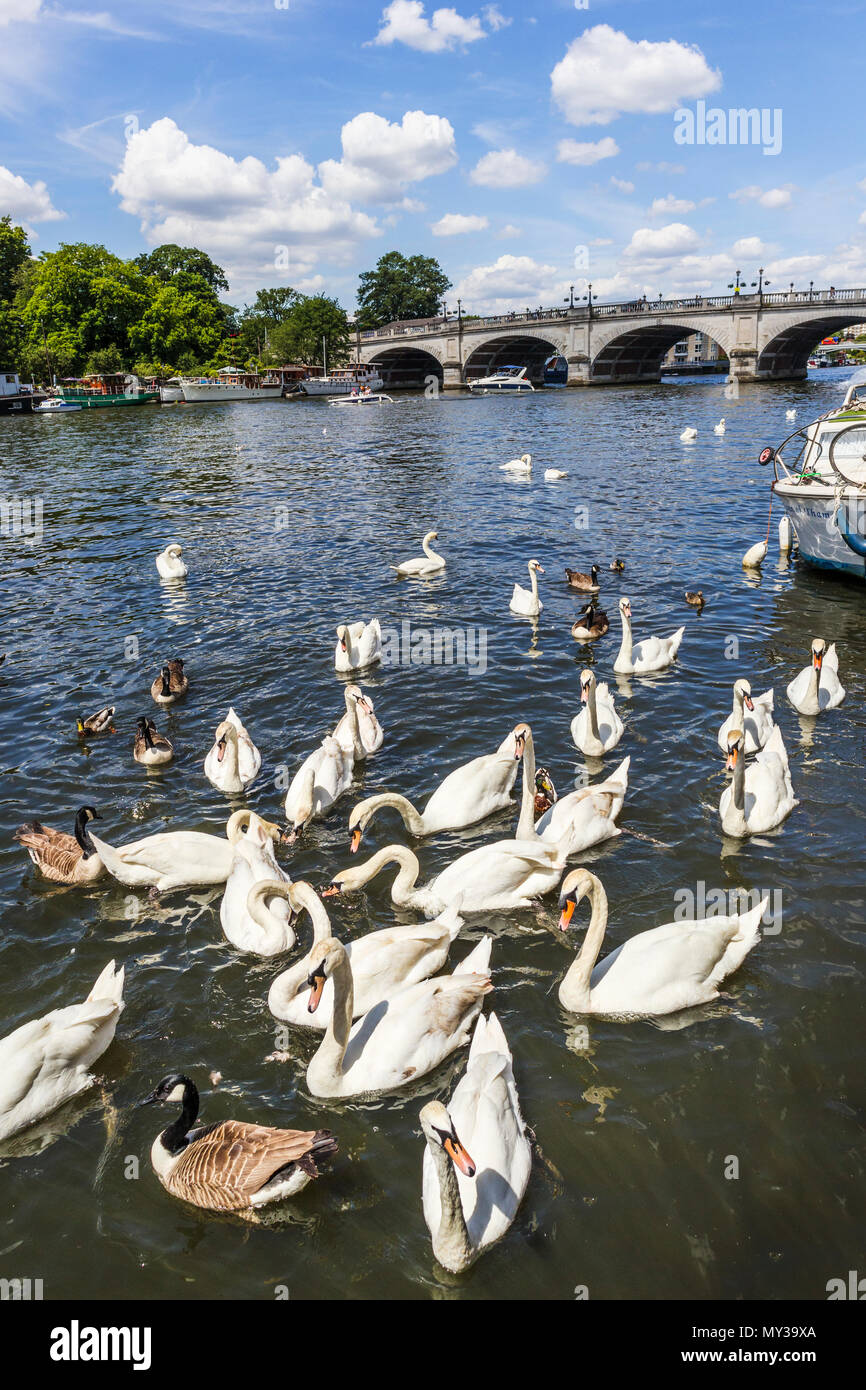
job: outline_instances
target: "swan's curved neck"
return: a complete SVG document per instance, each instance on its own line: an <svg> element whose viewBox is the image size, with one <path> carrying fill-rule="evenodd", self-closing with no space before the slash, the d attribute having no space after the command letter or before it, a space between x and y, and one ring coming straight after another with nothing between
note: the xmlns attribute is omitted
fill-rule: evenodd
<svg viewBox="0 0 866 1390"><path fill-rule="evenodd" d="M632 659L633 645L631 619L621 612L622 630L623 628L621 646L618 659L624 658L627 662L631 663Z"/></svg>
<svg viewBox="0 0 866 1390"><path fill-rule="evenodd" d="M225 741L225 750L223 762L225 769L235 778L239 778L239 746L237 730L229 724L223 737Z"/></svg>
<svg viewBox="0 0 866 1390"><path fill-rule="evenodd" d="M538 577L536 569L531 565L529 568L531 588L532 594L534 599L538 600Z"/></svg>
<svg viewBox="0 0 866 1390"><path fill-rule="evenodd" d="M425 536L422 542L422 549L427 557L432 560L437 561L441 558L432 548L431 539L427 536Z"/></svg>
<svg viewBox="0 0 866 1390"><path fill-rule="evenodd" d="M351 1030L354 1007L354 993L351 967L346 953L342 951L331 973L334 986L334 998L332 1012L325 1034L308 1070L326 1082L328 1089L338 1090L342 1079L343 1062Z"/></svg>
<svg viewBox="0 0 866 1390"><path fill-rule="evenodd" d="M237 844L245 829L249 823L251 813L249 809L244 808L232 814L227 823L226 830L226 835L231 844Z"/></svg>
<svg viewBox="0 0 866 1390"><path fill-rule="evenodd" d="M600 736L598 722L596 698L596 686L593 680L589 686L587 702L589 714L589 719L591 731L594 738L600 742Z"/></svg>
<svg viewBox="0 0 866 1390"><path fill-rule="evenodd" d="M560 991L568 996L568 1006L578 1012L590 1006L590 979L604 939L608 917L608 902L606 893L601 883L597 881L593 884L591 901L592 905L591 918L581 950L566 975Z"/></svg>
<svg viewBox="0 0 866 1390"><path fill-rule="evenodd" d="M396 906L415 906L418 895L415 890L420 868L418 858L408 847L396 845L383 848L368 861L366 877L361 882L367 882L389 863L397 863L401 868L391 887L391 898Z"/></svg>
<svg viewBox="0 0 866 1390"><path fill-rule="evenodd" d="M365 750L361 741L358 716L358 706L355 698L347 691L345 696L346 710L348 718L352 742L353 755L356 760L363 760L365 756Z"/></svg>
<svg viewBox="0 0 866 1390"><path fill-rule="evenodd" d="M398 811L405 826L411 833L419 836L425 834L425 823L422 815L407 798L398 793L384 792L372 796L361 803L358 809L363 811L359 823L364 827L381 808L390 807Z"/></svg>
<svg viewBox="0 0 866 1390"><path fill-rule="evenodd" d="M536 833L534 812L535 798L535 783L536 765L533 736L531 730L526 735L524 747L523 761L521 809L515 838L522 840L535 840L539 838Z"/></svg>
<svg viewBox="0 0 866 1390"><path fill-rule="evenodd" d="M287 928L287 924L274 916L267 904L267 900L277 898L290 900L289 884L276 880L263 880L253 884L247 895L246 910L248 915L264 934L267 946L277 951L285 948L288 935L294 940L294 934Z"/></svg>
<svg viewBox="0 0 866 1390"><path fill-rule="evenodd" d="M440 1144L428 1141L428 1149L431 1155L438 1183L440 1199L440 1222L434 1244L436 1257L449 1269L459 1268L467 1263L473 1252L465 1220L456 1174L451 1160Z"/></svg>

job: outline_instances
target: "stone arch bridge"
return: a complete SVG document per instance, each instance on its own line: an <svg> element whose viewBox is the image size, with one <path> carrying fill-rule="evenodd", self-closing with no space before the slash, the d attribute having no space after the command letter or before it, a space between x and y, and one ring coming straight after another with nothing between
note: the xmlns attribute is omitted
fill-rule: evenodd
<svg viewBox="0 0 866 1390"><path fill-rule="evenodd" d="M455 317L356 333L356 352L360 361L377 364L391 387L418 385L435 374L445 389L457 389L505 364L525 365L534 384L542 382L544 361L555 352L568 362L567 384L572 387L659 382L663 357L673 344L696 331L714 340L728 359L730 375L743 383L805 379L807 359L822 338L866 320L866 288L632 302L482 318Z"/></svg>

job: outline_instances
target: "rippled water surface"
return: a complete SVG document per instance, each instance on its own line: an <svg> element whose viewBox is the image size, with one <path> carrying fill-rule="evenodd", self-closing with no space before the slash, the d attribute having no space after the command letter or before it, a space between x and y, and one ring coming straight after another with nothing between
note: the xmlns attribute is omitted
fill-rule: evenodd
<svg viewBox="0 0 866 1390"><path fill-rule="evenodd" d="M855 1266L863 1218L864 714L864 587L779 561L775 541L759 578L741 570L741 553L766 533L769 477L755 463L761 445L784 438L786 406L803 422L840 400L842 374L831 370L802 385L748 388L732 403L716 382L539 394L523 400L402 397L383 411L336 411L317 401L110 411L0 421L0 493L45 499L42 541L4 538L0 816L0 1032L84 995L110 956L127 966L126 1005L113 1046L96 1065L102 1084L0 1158L0 1276L43 1277L46 1297L272 1298L279 1283L294 1297L571 1298L582 1284L593 1298L824 1298L826 1281ZM389 787L421 804L448 769L495 746L519 719L531 721L539 757L565 792L585 767L569 736L587 652L568 633L579 603L563 582L563 566L626 558L625 574L602 576L613 631L591 654L599 679L612 679L618 597L631 596L636 637L687 626L677 666L616 696L627 731L607 768L632 755L622 836L586 856L611 898L610 946L674 916L677 889L779 889L782 930L764 937L719 1003L684 1021L583 1023L561 1009L555 992L583 930L557 935L555 896L527 912L470 918L452 952L458 960L485 930L494 934L492 998L512 1047L523 1110L539 1144L527 1197L507 1238L460 1278L437 1267L421 1212L420 1105L450 1092L464 1064L461 1055L405 1092L371 1103L325 1103L307 1094L304 1072L317 1040L292 1034L290 1062L265 1062L276 1043L265 995L281 963L238 954L221 936L218 890L166 895L156 903L113 882L69 890L39 879L11 834L31 816L68 828L79 804L97 805L105 839L118 843L166 828L221 829L230 807L202 774L202 760L228 704L236 705L265 758L248 802L273 820L282 812L277 769L299 763L341 715L344 690L332 667L335 624L376 615L389 626L486 628L487 671L421 665L383 668L368 681L387 740L333 814L280 856L293 875L320 885L348 862L346 816L359 796ZM179 1068L201 1083L204 1115L335 1130L341 1150L332 1168L266 1227L208 1216L170 1199L152 1173L148 1152L161 1112L134 1106L165 1072ZM715 736L740 673L759 691L772 687L800 804L780 831L737 846L722 840L716 809L725 778ZM179 754L169 769L150 775L131 760L131 733L160 663L183 655L192 681L187 702L158 717ZM783 697L816 634L837 642L847 702L813 727ZM392 909L385 874L356 897L329 904L335 930L345 938L415 916ZM516 812L418 845L424 881L466 849L510 833ZM388 564L418 552L421 534L435 526L448 569L428 585L396 580ZM545 567L538 625L509 614L510 591L534 555ZM191 576L182 586L161 585L152 559L171 538L182 541ZM80 744L74 718L116 702L118 735ZM536 463L531 483L507 478L497 465L529 448ZM369 828L370 850L406 835L387 815ZM683 603L684 588L703 588L709 603L700 615ZM568 469L566 481L544 483L545 466ZM678 443L685 424L699 428L696 445Z"/></svg>

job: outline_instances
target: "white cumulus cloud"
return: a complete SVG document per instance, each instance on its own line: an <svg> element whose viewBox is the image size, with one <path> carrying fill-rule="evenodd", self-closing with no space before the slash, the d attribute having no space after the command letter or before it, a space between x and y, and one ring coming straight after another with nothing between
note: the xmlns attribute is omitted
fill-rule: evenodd
<svg viewBox="0 0 866 1390"><path fill-rule="evenodd" d="M434 10L428 20L425 14L425 5L419 0L393 0L384 9L380 20L381 28L372 43L380 45L399 43L419 51L433 53L446 51L478 41L486 37L488 33L478 16L463 17L453 7L444 7ZM491 32L501 27L506 22L495 6L489 6L485 13Z"/></svg>
<svg viewBox="0 0 866 1390"><path fill-rule="evenodd" d="M673 195L653 199L650 211L651 216L666 215L680 215L689 213L695 209L696 205L692 200L678 198Z"/></svg>
<svg viewBox="0 0 866 1390"><path fill-rule="evenodd" d="M519 154L511 148L490 152L483 156L473 170L470 177L473 183L492 188L516 188L538 183L546 174L545 166Z"/></svg>
<svg viewBox="0 0 866 1390"><path fill-rule="evenodd" d="M319 174L323 188L334 196L362 203L394 203L402 200L407 185L447 171L457 160L454 130L448 119L420 111L405 112L401 123L392 123L372 112L361 113L342 126L341 137L343 156L340 161L328 160L319 165Z"/></svg>
<svg viewBox="0 0 866 1390"><path fill-rule="evenodd" d="M587 30L570 44L564 56L551 72L552 98L572 125L607 124L624 113L658 114L672 110L685 100L698 98L718 89L721 83L721 74L710 67L699 48L672 40L661 42L631 40L626 34L607 25L597 25Z"/></svg>
<svg viewBox="0 0 866 1390"><path fill-rule="evenodd" d="M445 214L430 226L434 236L452 236L484 230L489 226L489 220L486 216L459 214Z"/></svg>
<svg viewBox="0 0 866 1390"><path fill-rule="evenodd" d="M616 156L621 152L613 137L605 137L596 142L581 142L568 138L559 141L557 148L557 161L579 166L590 166L604 159Z"/></svg>
<svg viewBox="0 0 866 1390"><path fill-rule="evenodd" d="M610 181L612 186L624 193L629 194L633 192L635 187L634 183L629 181L620 179L612 175Z"/></svg>
<svg viewBox="0 0 866 1390"><path fill-rule="evenodd" d="M479 266L470 271L456 287L456 293L477 313L495 313L529 306L535 308L541 303L549 303L560 287L556 267L539 263L529 256L502 255L492 264Z"/></svg>
<svg viewBox="0 0 866 1390"><path fill-rule="evenodd" d="M624 252L625 256L648 260L659 260L677 257L695 249L699 244L700 239L694 229L683 223L675 222L658 229L642 228L636 230Z"/></svg>
<svg viewBox="0 0 866 1390"><path fill-rule="evenodd" d="M66 213L53 207L47 185L42 181L37 181L31 184L4 166L0 165L0 215L9 214L14 221L27 225L38 222L59 220L66 217Z"/></svg>
<svg viewBox="0 0 866 1390"><path fill-rule="evenodd" d="M750 185L737 190L729 195L740 202L755 201L761 206L768 209L774 209L789 206L791 202L791 194L793 190L793 185L765 190L757 185Z"/></svg>

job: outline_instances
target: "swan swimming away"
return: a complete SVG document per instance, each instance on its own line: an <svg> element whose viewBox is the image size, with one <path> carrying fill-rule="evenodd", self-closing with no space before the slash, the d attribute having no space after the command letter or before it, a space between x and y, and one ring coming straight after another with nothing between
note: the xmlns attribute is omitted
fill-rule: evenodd
<svg viewBox="0 0 866 1390"><path fill-rule="evenodd" d="M532 457L528 452L519 458L514 459L500 466L500 471L507 471L529 475L531 473L532 465Z"/></svg>
<svg viewBox="0 0 866 1390"><path fill-rule="evenodd" d="M362 620L348 625L340 625L336 630L338 639L335 649L335 670L340 673L363 669L382 661L381 632L379 619L373 619L369 624Z"/></svg>
<svg viewBox="0 0 866 1390"><path fill-rule="evenodd" d="M457 1274L470 1266L483 1251L503 1237L513 1222L528 1184L532 1161L531 1146L521 1112L512 1066L512 1056L498 1017L492 1012L488 1018L478 1015L465 1071L447 1107L437 1100L427 1103L419 1113L425 1142L422 1187L423 1212L432 1240L434 1255L442 1266Z"/></svg>
<svg viewBox="0 0 866 1390"><path fill-rule="evenodd" d="M160 553L156 557L155 564L160 576L165 579L177 579L187 577L189 568L181 558L182 548L179 543L171 543Z"/></svg>
<svg viewBox="0 0 866 1390"><path fill-rule="evenodd" d="M527 590L515 582L511 600L509 606L511 611L518 615L525 616L537 616L542 611L543 605L538 594L538 584L537 575L545 573L539 562L533 559L528 562L531 585L531 589Z"/></svg>
<svg viewBox="0 0 866 1390"><path fill-rule="evenodd" d="M697 438L698 430L692 427L687 427L682 432L679 438L681 442L690 442Z"/></svg>
<svg viewBox="0 0 866 1390"><path fill-rule="evenodd" d="M723 417L714 427L714 434L721 436L725 434L726 426L725 418Z"/></svg>
<svg viewBox="0 0 866 1390"><path fill-rule="evenodd" d="M823 638L815 638L811 645L812 659L810 665L803 669L787 688L788 699L798 712L807 716L815 716L822 712L836 708L844 700L846 692L839 679L838 672L838 657L834 643L829 648Z"/></svg>
<svg viewBox="0 0 866 1390"><path fill-rule="evenodd" d="M95 1083L88 1067L106 1051L113 1039L123 1005L124 968L117 970L112 959L100 974L84 1002L53 1010L41 1018L26 1022L0 1041L0 1140L4 1140L25 1129Z"/></svg>
<svg viewBox="0 0 866 1390"><path fill-rule="evenodd" d="M549 468L545 470L543 477L545 481L560 480L568 476L567 471L553 468Z"/></svg>
<svg viewBox="0 0 866 1390"><path fill-rule="evenodd" d="M631 624L632 612L629 598L622 598L618 604L623 628L621 648L613 667L615 672L622 674L640 674L658 671L666 668L674 661L686 629L682 626L667 638L652 636L633 645Z"/></svg>
<svg viewBox="0 0 866 1390"><path fill-rule="evenodd" d="M756 907L741 915L713 917L696 921L671 922L633 935L597 964L608 921L608 899L600 879L582 867L565 877L560 895L560 928L565 931L581 898L590 896L592 914L581 950L558 988L562 1006L573 1013L639 1017L662 1016L717 1000L721 983L741 966L746 956L760 941L759 925L770 899L765 897Z"/></svg>
<svg viewBox="0 0 866 1390"><path fill-rule="evenodd" d="M405 577L424 577L442 571L446 566L446 560L432 549L431 542L438 538L438 533L434 530L427 533L422 541L423 556L414 558L392 567L398 575Z"/></svg>

